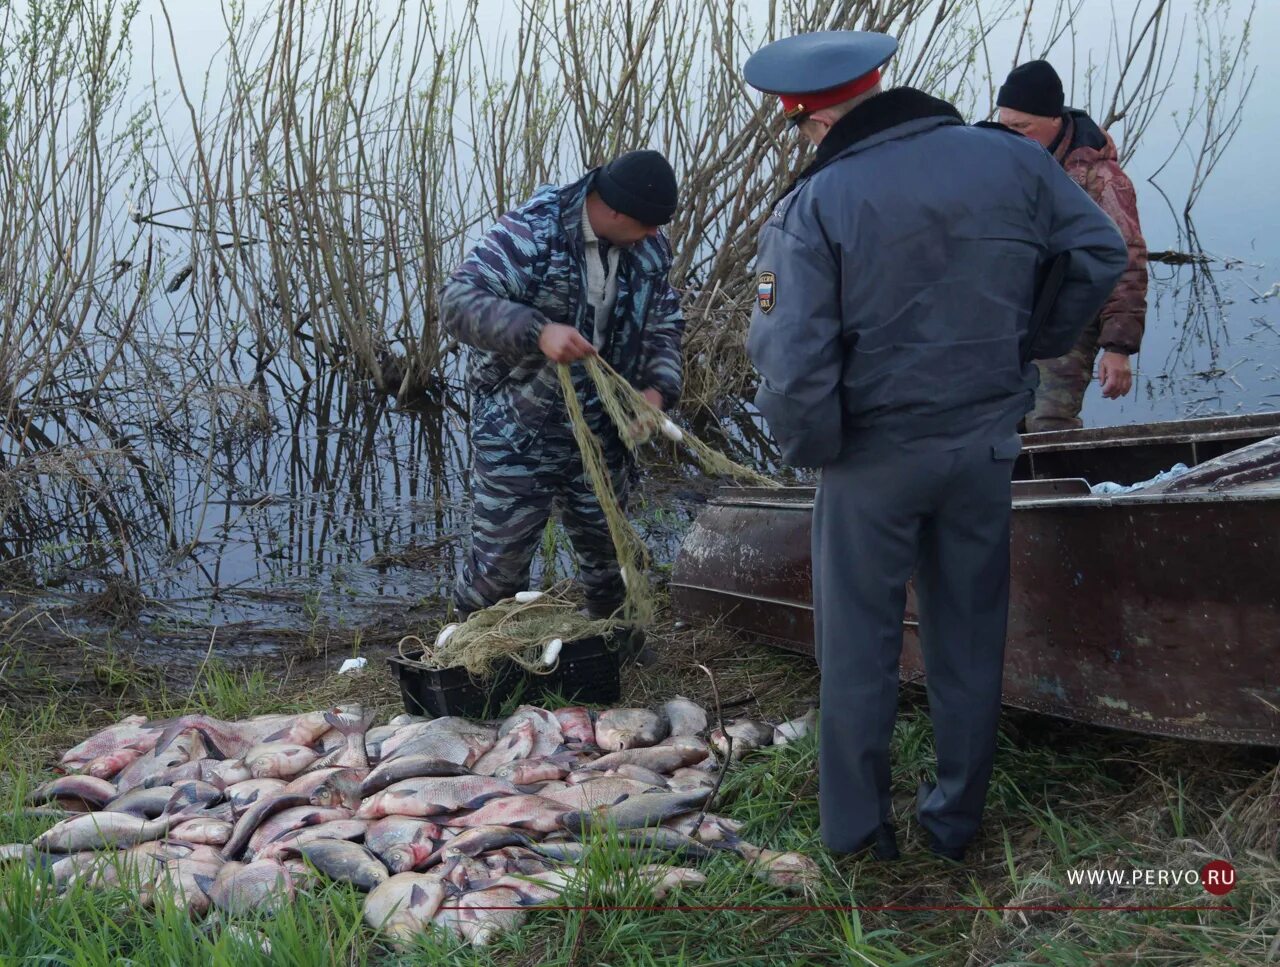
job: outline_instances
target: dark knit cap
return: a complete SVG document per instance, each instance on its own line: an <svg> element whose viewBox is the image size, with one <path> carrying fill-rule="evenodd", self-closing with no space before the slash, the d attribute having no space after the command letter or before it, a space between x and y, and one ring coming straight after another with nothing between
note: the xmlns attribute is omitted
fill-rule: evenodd
<svg viewBox="0 0 1280 967"><path fill-rule="evenodd" d="M609 207L648 226L664 225L672 220L677 206L677 181L672 167L661 153L651 150L638 150L621 155L600 168L596 175L593 187Z"/></svg>
<svg viewBox="0 0 1280 967"><path fill-rule="evenodd" d="M1041 117L1060 117L1065 109L1064 91L1060 77L1051 65L1045 60L1035 60L1015 67L1009 74L997 97L997 106L1009 108Z"/></svg>

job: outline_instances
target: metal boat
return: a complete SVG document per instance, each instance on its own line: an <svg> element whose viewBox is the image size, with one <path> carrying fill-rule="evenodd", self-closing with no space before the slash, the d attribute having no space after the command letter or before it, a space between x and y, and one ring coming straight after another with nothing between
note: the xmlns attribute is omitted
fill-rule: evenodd
<svg viewBox="0 0 1280 967"><path fill-rule="evenodd" d="M1010 620L1003 699L1009 705L1069 719L1156 735L1280 747L1280 413L1025 435L1014 475ZM813 655L810 544L812 487L722 488L696 519L677 556L671 583L673 606L686 620L716 620L769 643L803 654ZM902 678L919 680L925 674L916 636L915 598L908 588ZM1152 479L1180 462L1190 470L1126 494L1096 494L1091 486L1106 480L1124 485Z"/></svg>

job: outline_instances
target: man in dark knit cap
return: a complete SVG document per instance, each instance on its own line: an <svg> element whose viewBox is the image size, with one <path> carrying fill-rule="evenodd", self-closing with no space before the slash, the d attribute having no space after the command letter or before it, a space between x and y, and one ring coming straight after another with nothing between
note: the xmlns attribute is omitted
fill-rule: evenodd
<svg viewBox="0 0 1280 967"><path fill-rule="evenodd" d="M1141 230L1133 184L1120 166L1114 140L1082 110L1066 108L1062 83L1054 68L1042 59L1017 66L1008 76L997 97L1000 123L1042 144L1116 224L1127 244L1129 259L1124 274L1098 316L1088 321L1077 344L1063 357L1037 362L1041 377L1033 412L1027 416L1025 427L1029 432L1079 428L1083 425L1079 416L1098 352L1102 350L1097 372L1103 397L1111 400L1128 394L1133 380L1129 357L1139 351L1146 321L1147 249Z"/></svg>
<svg viewBox="0 0 1280 967"><path fill-rule="evenodd" d="M669 162L655 150L626 153L567 185L541 187L526 204L500 217L447 280L440 295L440 311L445 330L472 349L467 377L472 394L471 422L473 521L471 546L455 585L455 603L462 616L528 588L532 559L557 498L562 503L562 519L577 556L589 613L600 618L612 614L623 601L625 589L601 508L584 473L562 396L556 365L598 354L661 409L675 404L681 394L683 318L679 298L668 281L672 250L660 227L672 220L677 204L677 181ZM583 367L574 367L574 381L587 421L603 445L615 492L624 506L634 466Z"/></svg>

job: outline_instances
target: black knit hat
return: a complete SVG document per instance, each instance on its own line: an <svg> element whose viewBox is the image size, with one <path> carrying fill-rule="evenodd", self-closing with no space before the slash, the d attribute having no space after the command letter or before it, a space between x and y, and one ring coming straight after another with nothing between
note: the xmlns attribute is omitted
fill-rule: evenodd
<svg viewBox="0 0 1280 967"><path fill-rule="evenodd" d="M997 97L997 106L1009 108L1042 117L1058 117L1063 114L1065 103L1062 82L1054 68L1046 60L1034 60L1016 67L1010 72Z"/></svg>
<svg viewBox="0 0 1280 967"><path fill-rule="evenodd" d="M663 225L671 221L677 207L677 184L673 169L661 153L651 150L638 150L621 155L600 168L596 175L593 186L605 203L611 208L649 226Z"/></svg>

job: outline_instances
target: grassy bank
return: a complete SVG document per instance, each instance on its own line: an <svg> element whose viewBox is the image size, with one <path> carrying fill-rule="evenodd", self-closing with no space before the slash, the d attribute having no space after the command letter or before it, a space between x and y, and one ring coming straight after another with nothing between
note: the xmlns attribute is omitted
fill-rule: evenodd
<svg viewBox="0 0 1280 967"><path fill-rule="evenodd" d="M1280 957L1276 929L1280 916L1280 779L1274 753L1137 738L1012 712L1006 714L984 836L966 866L955 866L926 853L910 813L916 783L931 767L931 735L921 693L908 689L895 739L895 795L905 858L893 865L833 858L821 849L817 833L815 744L811 741L760 753L729 774L716 811L747 821L746 839L771 848L803 850L819 860L825 883L811 898L792 897L750 876L736 856L719 857L705 867L707 886L663 901L708 907L794 905L790 910L549 911L534 913L521 931L482 953L428 937L416 951L397 956L362 924L359 894L330 885L242 934L190 922L174 911L144 912L128 894L76 891L62 899L41 898L28 875L11 868L0 873L0 963L273 964L436 962L455 964L1083 964L1087 963L1254 964ZM156 717L194 708L229 717L357 699L394 713L399 700L371 652L371 673L357 680L270 667L232 668L210 661L191 688L138 681L108 697L52 692L0 711L0 800L14 806L71 742L124 713L144 711ZM800 711L817 690L812 666L710 632L676 631L667 625L656 637L657 662L628 672L626 702L645 703L679 692L707 700L705 678L691 666L697 660L717 671L722 696L736 714L780 716ZM1239 883L1227 897L1215 898L1196 886L1127 888L1068 885L1069 869L1197 869L1214 857L1231 860ZM565 897L570 905L642 905L652 901L639 885L611 890L629 860L605 854L587 868L581 889ZM0 816L0 842L26 842L52 821L13 815ZM1224 905L1215 912L1077 912L1048 907ZM1025 907L1020 910L805 910L799 906L919 907Z"/></svg>

